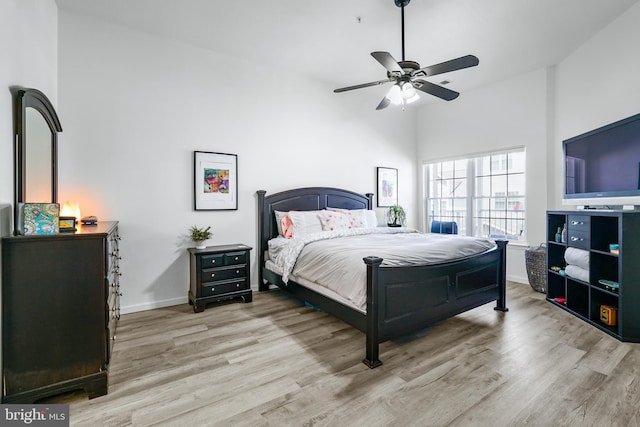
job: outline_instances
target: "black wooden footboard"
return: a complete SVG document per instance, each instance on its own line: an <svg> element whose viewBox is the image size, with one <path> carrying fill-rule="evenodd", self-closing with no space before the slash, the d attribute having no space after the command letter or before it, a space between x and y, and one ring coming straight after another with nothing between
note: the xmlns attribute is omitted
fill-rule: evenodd
<svg viewBox="0 0 640 427"><path fill-rule="evenodd" d="M497 249L466 260L431 266L421 266L393 267L381 266L383 259L376 257L363 258L367 268L367 305L366 336L366 354L363 363L372 368L381 365L378 348L380 343L395 338L407 335L430 325L492 301L497 301L496 309L506 311L506 241L497 241Z"/></svg>

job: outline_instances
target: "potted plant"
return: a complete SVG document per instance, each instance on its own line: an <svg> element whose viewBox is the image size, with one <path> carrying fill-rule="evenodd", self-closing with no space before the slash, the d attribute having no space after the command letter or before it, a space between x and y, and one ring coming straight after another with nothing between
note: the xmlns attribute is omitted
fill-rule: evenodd
<svg viewBox="0 0 640 427"><path fill-rule="evenodd" d="M387 217L387 225L391 227L400 227L404 225L406 218L406 213L403 207L398 205L393 205L388 208L386 215Z"/></svg>
<svg viewBox="0 0 640 427"><path fill-rule="evenodd" d="M192 226L189 231L191 240L193 240L196 244L196 249L204 249L206 246L206 240L212 237L212 232L210 231L211 227L203 228L199 228L196 226Z"/></svg>

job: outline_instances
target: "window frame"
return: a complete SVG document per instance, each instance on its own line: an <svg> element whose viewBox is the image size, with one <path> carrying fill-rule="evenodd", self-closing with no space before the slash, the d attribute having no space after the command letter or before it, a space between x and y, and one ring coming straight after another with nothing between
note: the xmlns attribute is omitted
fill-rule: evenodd
<svg viewBox="0 0 640 427"><path fill-rule="evenodd" d="M466 155L453 158L436 159L423 162L423 174L425 190L424 205L425 213L423 217L428 231L433 220L448 220L458 222L459 234L489 238L504 238L521 243L526 242L527 215L526 204L526 147L520 146L505 149ZM454 200L458 199L454 193L449 197L444 197L440 194L432 195L435 185L442 185L442 181L456 179L455 172L450 178L445 177L440 180L440 184L431 182L435 173L434 166L446 163L466 161L466 207L463 215L457 214L453 207ZM483 191L481 195L477 194L477 179L482 178L486 179L491 183L499 176L504 176L505 183L504 196L497 200L490 185L489 192ZM513 153L521 153L523 157L521 167L511 166L507 156ZM435 202L441 206L448 203L451 210L442 215L434 215L431 208ZM489 216L478 214L477 205L483 199L487 200L489 208ZM489 233L481 233L477 228L477 223L480 218L485 218ZM509 187L509 180L513 181L513 177L518 175L522 178L517 193L513 187ZM488 172L478 173L480 159L484 159L490 167ZM501 220L504 234L491 233L492 227L498 228L496 220ZM494 169L492 165L496 162L504 162L504 167ZM522 202L523 209L506 209L510 206L516 205ZM495 203L503 203L504 209L496 210L490 208L495 207ZM510 233L509 228L513 227L514 221L518 225L514 228L520 232ZM493 160L497 156L505 156L504 160ZM493 216L492 212L500 212Z"/></svg>

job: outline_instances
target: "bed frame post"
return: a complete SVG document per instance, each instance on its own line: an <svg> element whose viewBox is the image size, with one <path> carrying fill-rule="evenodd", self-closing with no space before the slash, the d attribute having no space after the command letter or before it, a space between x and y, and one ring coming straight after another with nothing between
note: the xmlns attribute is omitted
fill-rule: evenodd
<svg viewBox="0 0 640 427"><path fill-rule="evenodd" d="M260 241L258 243L258 287L259 291L265 291L269 290L269 284L264 284L263 270L265 263L264 254L266 242L264 241L265 229L269 225L264 223L269 219L269 217L265 218L265 198L266 190L257 190L258 200L258 237Z"/></svg>
<svg viewBox="0 0 640 427"><path fill-rule="evenodd" d="M379 291L378 284L380 263L384 260L378 257L370 256L363 258L366 265L367 271L367 286L366 329L366 354L363 363L372 369L383 364L379 359L379 327L378 323L379 309L378 305Z"/></svg>
<svg viewBox="0 0 640 427"><path fill-rule="evenodd" d="M365 193L368 203L367 209L372 210L373 208L373 199L374 193Z"/></svg>
<svg viewBox="0 0 640 427"><path fill-rule="evenodd" d="M496 302L496 307L494 307L494 310L501 311L505 312L509 310L506 306L506 250L508 242L507 240L495 240L496 243L500 252L499 273L498 279L499 283L499 297Z"/></svg>

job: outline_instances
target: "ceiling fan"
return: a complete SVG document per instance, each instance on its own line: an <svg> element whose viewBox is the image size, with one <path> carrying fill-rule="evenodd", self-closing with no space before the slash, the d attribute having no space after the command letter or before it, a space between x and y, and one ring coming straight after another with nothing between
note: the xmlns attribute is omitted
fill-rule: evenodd
<svg viewBox="0 0 640 427"><path fill-rule="evenodd" d="M387 71L387 79L336 89L333 91L336 93L394 82L392 87L376 108L378 110L384 109L391 104L395 104L404 106L419 99L418 90L445 100L450 101L458 97L459 93L428 81L423 78L479 65L479 59L472 55L468 55L437 64L421 68L419 63L405 60L404 31L404 7L409 4L410 0L394 0L395 5L401 8L402 48L402 61L396 61L390 53L378 51L370 53Z"/></svg>

